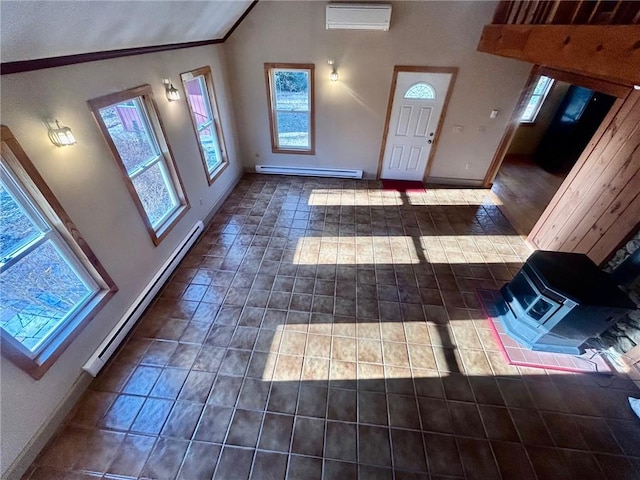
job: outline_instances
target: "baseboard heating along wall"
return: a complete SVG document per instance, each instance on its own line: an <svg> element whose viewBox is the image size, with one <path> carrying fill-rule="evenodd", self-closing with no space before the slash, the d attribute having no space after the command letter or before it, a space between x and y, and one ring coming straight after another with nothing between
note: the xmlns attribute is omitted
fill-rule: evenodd
<svg viewBox="0 0 640 480"><path fill-rule="evenodd" d="M256 172L264 174L296 175L299 176L313 176L324 177L345 178L362 179L363 174L363 170L339 169L323 168L301 167L278 166L260 165L256 165Z"/></svg>
<svg viewBox="0 0 640 480"><path fill-rule="evenodd" d="M204 230L204 222L198 221L184 239L172 253L156 274L126 312L110 333L83 367L85 371L95 377L103 367L162 287L182 259Z"/></svg>

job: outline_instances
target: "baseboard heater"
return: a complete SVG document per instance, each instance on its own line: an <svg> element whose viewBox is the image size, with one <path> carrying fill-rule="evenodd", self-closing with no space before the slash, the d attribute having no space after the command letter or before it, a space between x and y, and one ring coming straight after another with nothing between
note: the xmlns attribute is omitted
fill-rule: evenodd
<svg viewBox="0 0 640 480"><path fill-rule="evenodd" d="M264 165L256 165L256 172L264 174L275 174L286 175L309 176L362 179L363 174L363 170L341 169L322 168L302 167L274 166Z"/></svg>
<svg viewBox="0 0 640 480"><path fill-rule="evenodd" d="M156 274L116 325L110 333L83 367L85 371L95 377L103 367L162 287L171 274L204 230L204 222L198 221L185 238L172 253Z"/></svg>

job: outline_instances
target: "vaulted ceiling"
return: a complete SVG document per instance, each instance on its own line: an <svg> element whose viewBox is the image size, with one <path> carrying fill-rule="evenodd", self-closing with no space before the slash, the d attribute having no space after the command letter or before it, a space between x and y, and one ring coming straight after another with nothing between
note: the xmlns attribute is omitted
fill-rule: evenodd
<svg viewBox="0 0 640 480"><path fill-rule="evenodd" d="M77 1L50 1L0 0L0 30L1 58L3 63L111 50L217 39L223 38L251 4L251 0L205 1L145 1L139 0L117 1L93 0Z"/></svg>

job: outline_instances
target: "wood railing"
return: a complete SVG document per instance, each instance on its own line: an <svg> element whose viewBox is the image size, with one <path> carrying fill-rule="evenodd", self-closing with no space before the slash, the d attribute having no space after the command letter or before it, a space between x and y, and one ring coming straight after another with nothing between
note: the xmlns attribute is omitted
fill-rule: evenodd
<svg viewBox="0 0 640 480"><path fill-rule="evenodd" d="M560 0L519 0L515 1L500 1L494 14L493 24L548 25L552 24L559 25L631 25L640 23L640 1L626 1L582 0L578 1Z"/></svg>

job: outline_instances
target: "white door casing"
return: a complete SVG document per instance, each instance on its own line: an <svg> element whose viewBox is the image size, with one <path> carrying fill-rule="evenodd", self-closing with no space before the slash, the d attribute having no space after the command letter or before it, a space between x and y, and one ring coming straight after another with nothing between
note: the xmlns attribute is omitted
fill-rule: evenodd
<svg viewBox="0 0 640 480"><path fill-rule="evenodd" d="M384 179L411 180L422 181L436 134L448 90L453 74L449 73L411 72L398 71L389 121L380 177Z"/></svg>

